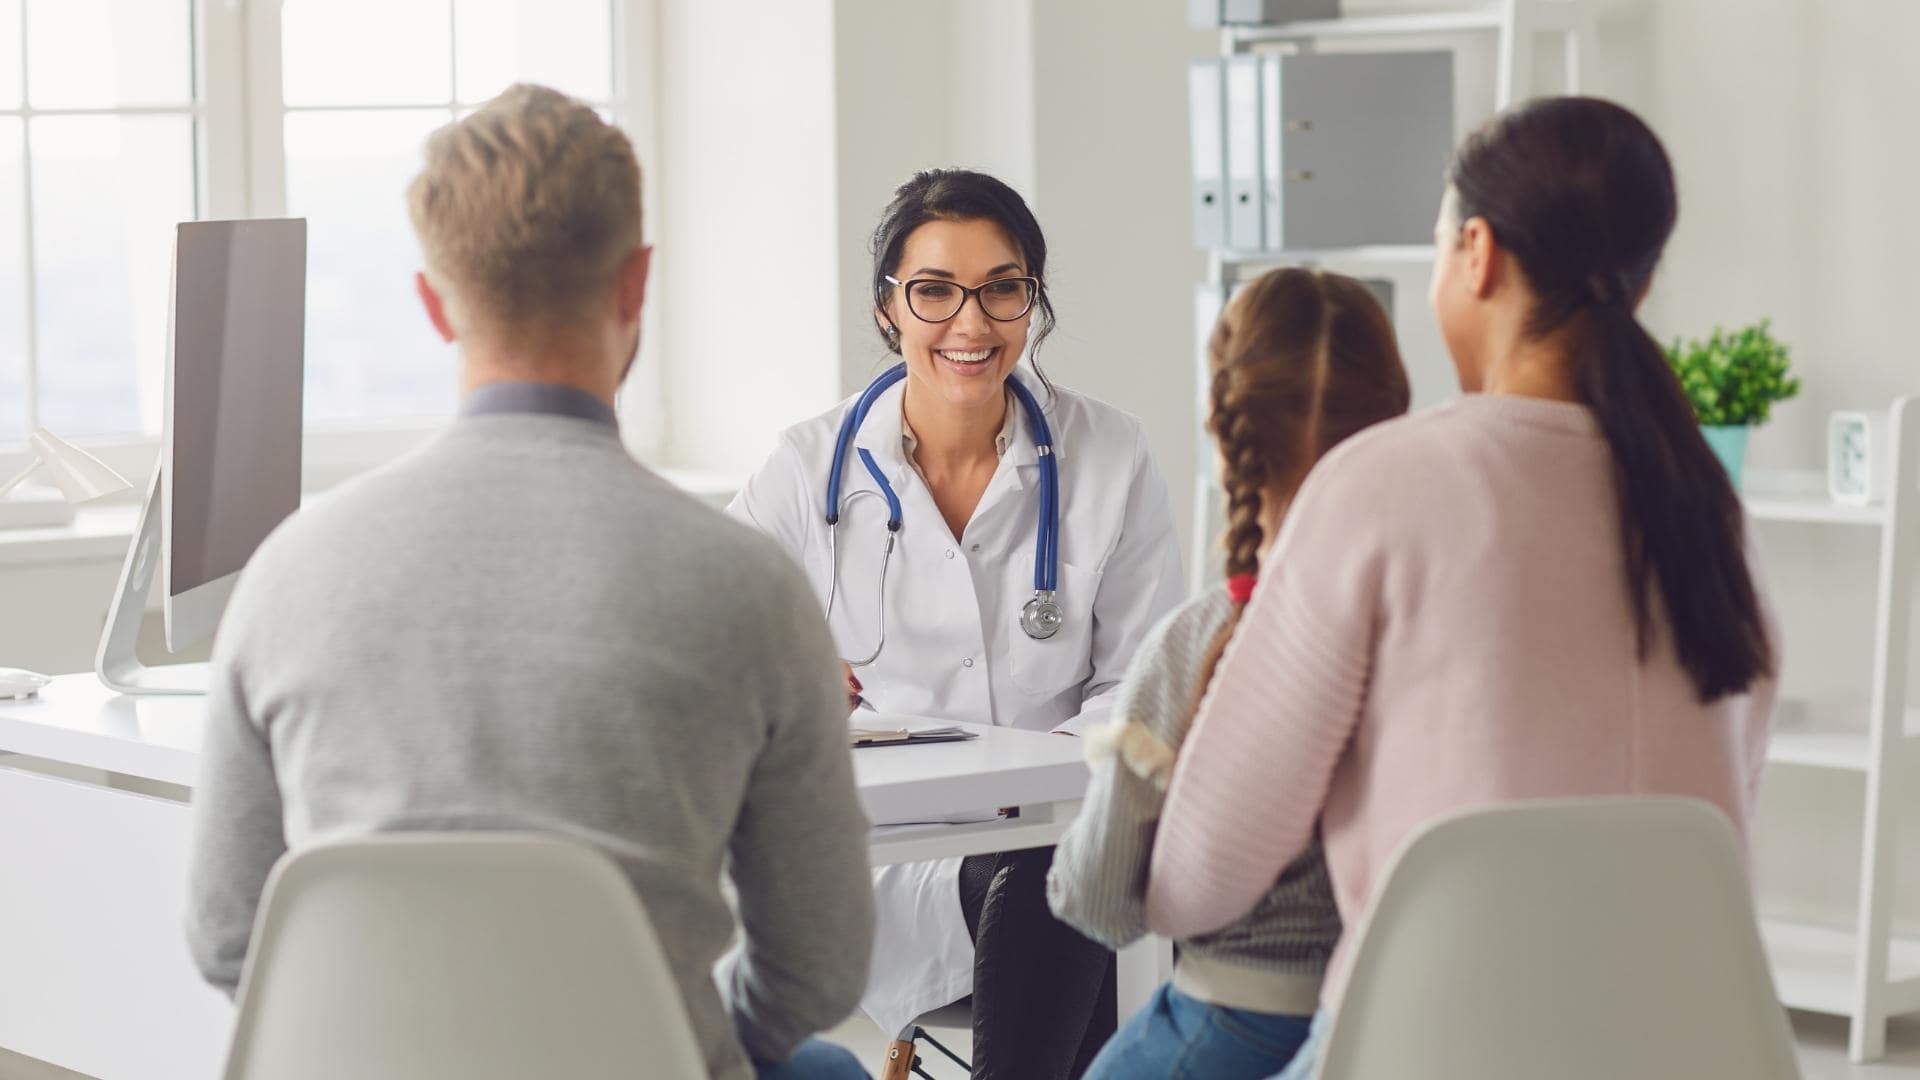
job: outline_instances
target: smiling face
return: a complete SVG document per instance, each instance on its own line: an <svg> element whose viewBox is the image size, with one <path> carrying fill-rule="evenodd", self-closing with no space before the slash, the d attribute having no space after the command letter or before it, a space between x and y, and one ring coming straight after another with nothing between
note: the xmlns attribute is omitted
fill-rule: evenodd
<svg viewBox="0 0 1920 1080"><path fill-rule="evenodd" d="M1032 311L1008 323L988 318L978 297L969 297L955 316L943 322L927 322L911 312L903 287L890 288L884 309L875 313L882 326L898 327L900 350L911 378L932 399L958 409L999 408L1004 398L1004 382L1018 362L1026 346ZM891 276L903 282L938 282L973 288L997 280L1029 274L1021 253L1006 232L989 220L931 220L908 235ZM937 286L920 286L935 299L944 291Z"/></svg>

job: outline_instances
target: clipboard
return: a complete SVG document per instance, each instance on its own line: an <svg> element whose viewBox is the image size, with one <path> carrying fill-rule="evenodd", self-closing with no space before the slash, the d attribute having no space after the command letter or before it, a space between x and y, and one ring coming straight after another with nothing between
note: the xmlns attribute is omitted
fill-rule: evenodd
<svg viewBox="0 0 1920 1080"><path fill-rule="evenodd" d="M894 746L963 741L978 738L978 732L959 724L924 717L886 713L863 706L854 710L849 716L849 736L852 747Z"/></svg>

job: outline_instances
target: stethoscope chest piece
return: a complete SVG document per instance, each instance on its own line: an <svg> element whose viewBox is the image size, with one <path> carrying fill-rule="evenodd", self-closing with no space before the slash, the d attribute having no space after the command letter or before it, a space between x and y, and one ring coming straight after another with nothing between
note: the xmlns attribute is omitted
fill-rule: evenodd
<svg viewBox="0 0 1920 1080"><path fill-rule="evenodd" d="M1038 640L1049 639L1057 633L1063 624L1063 613L1059 604L1055 601L1051 589L1038 592L1024 606L1020 620L1022 628L1029 637Z"/></svg>

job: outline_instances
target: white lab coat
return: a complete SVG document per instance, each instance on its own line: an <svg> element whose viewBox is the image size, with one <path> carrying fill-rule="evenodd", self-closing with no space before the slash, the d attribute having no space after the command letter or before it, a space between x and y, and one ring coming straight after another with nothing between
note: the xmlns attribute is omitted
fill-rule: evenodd
<svg viewBox="0 0 1920 1080"><path fill-rule="evenodd" d="M1050 640L1031 640L1018 625L1019 613L1033 594L1040 469L1025 412L962 537L954 538L903 448L903 381L877 399L853 444L871 453L894 487L902 507L902 527L886 574L885 646L874 664L856 670L867 698L880 710L966 722L1073 732L1102 721L1143 636L1181 597L1179 551L1166 491L1138 419L1064 388L1049 399L1030 371L1022 379L1039 396L1054 436L1061 501L1057 595L1065 623ZM971 991L973 951L958 904L958 858L876 869L879 920L871 979L862 1007L887 1033ZM851 400L784 432L775 451L734 500L728 511L774 538L802 565L824 609L832 575L824 492L836 434ZM872 652L880 634L877 606L887 510L876 483L851 450L844 471L839 539L840 583L830 622L841 657L861 658Z"/></svg>

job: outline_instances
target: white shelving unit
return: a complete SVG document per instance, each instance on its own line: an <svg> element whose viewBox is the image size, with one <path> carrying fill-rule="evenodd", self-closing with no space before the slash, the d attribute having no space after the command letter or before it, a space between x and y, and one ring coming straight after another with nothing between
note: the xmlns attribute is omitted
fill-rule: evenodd
<svg viewBox="0 0 1920 1080"><path fill-rule="evenodd" d="M1889 506L1883 502L1861 506L1837 503L1824 494L1805 492L1750 492L1744 496L1745 507L1753 519L1762 521L1883 527L1890 518Z"/></svg>
<svg viewBox="0 0 1920 1080"><path fill-rule="evenodd" d="M1320 41L1397 40L1490 33L1496 35L1495 111L1531 95L1537 34L1559 34L1564 50L1565 92L1576 92L1581 86L1582 73L1593 71L1595 40L1592 11L1584 0L1499 0L1474 6L1309 20L1258 26L1237 26L1221 30L1221 55L1230 57L1281 44L1308 51ZM1220 291L1241 277L1276 266L1324 263L1333 260L1390 267L1431 264L1437 251L1429 244L1366 246L1329 250L1211 251L1206 282ZM1210 469L1215 455L1204 426L1207 396L1205 340L1211 326L1199 326L1196 359L1199 409L1193 515L1194 556L1190 561L1190 586L1196 591L1218 572L1211 541L1218 528L1218 479Z"/></svg>
<svg viewBox="0 0 1920 1080"><path fill-rule="evenodd" d="M1369 38L1416 37L1489 31L1498 34L1496 109L1528 96L1534 55L1535 35L1544 32L1563 34L1568 88L1578 88L1582 71L1591 71L1594 47L1591 12L1581 0L1501 0L1480 6L1363 15L1323 20L1305 20L1266 26L1232 28L1222 32L1228 54L1262 43Z"/></svg>
<svg viewBox="0 0 1920 1080"><path fill-rule="evenodd" d="M1896 825L1887 794L1920 778L1920 710L1907 705L1910 613L1920 536L1920 399L1900 398L1891 408L1891 497L1885 503L1863 507L1844 506L1812 494L1750 494L1744 499L1751 519L1761 522L1876 529L1880 533L1872 675L1865 705L1787 701L1781 704L1767 754L1770 762L1783 766L1839 770L1860 775L1864 782L1857 915L1852 931L1763 918L1762 926L1780 999L1790 1007L1850 1018L1849 1055L1857 1063L1884 1055L1886 1020L1891 1015L1920 1011L1920 940L1891 935Z"/></svg>
<svg viewBox="0 0 1920 1080"><path fill-rule="evenodd" d="M1372 245L1338 249L1292 249L1281 251L1218 251L1213 253L1224 271L1237 271L1242 268L1260 269L1284 263L1316 263L1335 258L1386 264L1431 264L1438 252L1433 245Z"/></svg>

